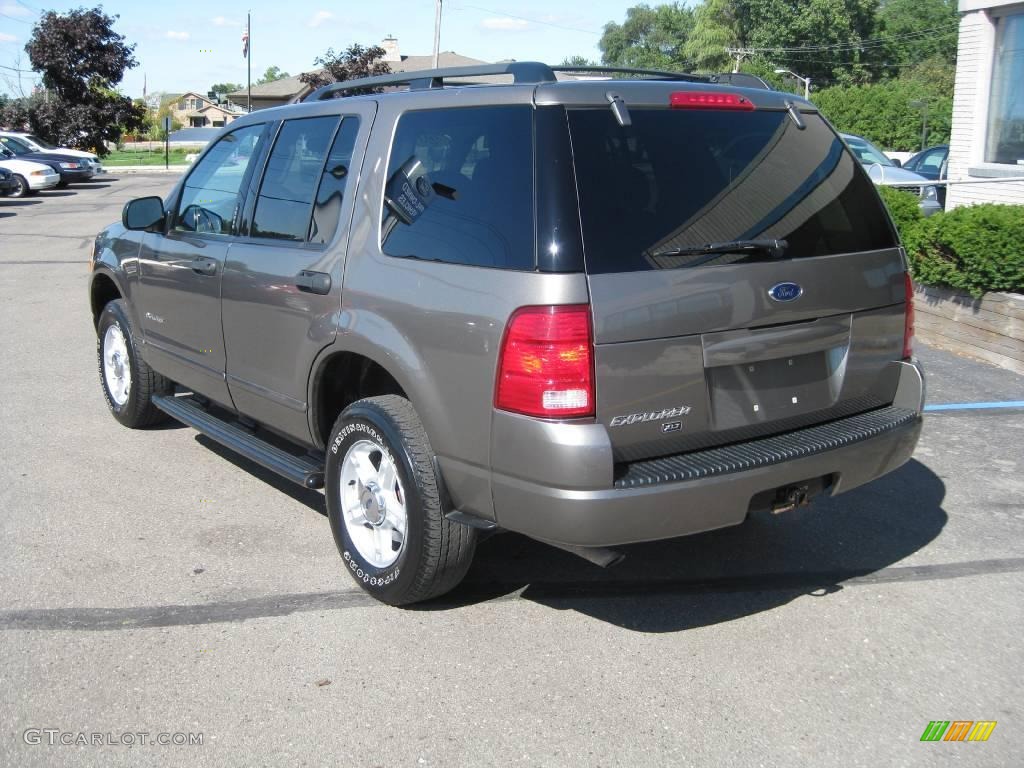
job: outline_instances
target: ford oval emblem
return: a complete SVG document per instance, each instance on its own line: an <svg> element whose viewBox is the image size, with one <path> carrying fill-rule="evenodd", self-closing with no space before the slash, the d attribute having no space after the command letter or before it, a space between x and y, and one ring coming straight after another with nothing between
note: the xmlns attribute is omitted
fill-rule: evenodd
<svg viewBox="0 0 1024 768"><path fill-rule="evenodd" d="M771 299L780 302L790 302L796 300L802 295L803 289L801 285L791 282L783 282L775 285L769 289L768 293Z"/></svg>

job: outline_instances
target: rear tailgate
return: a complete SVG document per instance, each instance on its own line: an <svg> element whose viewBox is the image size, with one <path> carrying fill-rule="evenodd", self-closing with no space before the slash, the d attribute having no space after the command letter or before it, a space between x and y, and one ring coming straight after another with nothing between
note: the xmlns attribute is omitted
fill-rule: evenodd
<svg viewBox="0 0 1024 768"><path fill-rule="evenodd" d="M618 461L628 461L735 441L795 428L891 403L897 380L890 362L901 357L904 325L904 264L895 237L873 186L833 132L817 114L802 114L803 129L786 111L631 110L631 125L620 126L608 109L570 109L569 114L596 343L597 419L607 425ZM691 253L704 245L750 240L786 240L783 253L760 250Z"/></svg>

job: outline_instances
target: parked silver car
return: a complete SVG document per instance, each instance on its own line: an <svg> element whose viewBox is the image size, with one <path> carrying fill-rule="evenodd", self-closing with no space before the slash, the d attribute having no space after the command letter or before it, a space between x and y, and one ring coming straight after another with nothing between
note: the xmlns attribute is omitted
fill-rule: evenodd
<svg viewBox="0 0 1024 768"><path fill-rule="evenodd" d="M889 158L879 149L865 138L851 134L840 134L854 154L865 166L872 181L879 185L902 185L899 187L920 197L920 207L923 214L929 216L943 209L936 186L929 184L926 177L901 167L899 163ZM909 186L915 182L920 182L920 186Z"/></svg>

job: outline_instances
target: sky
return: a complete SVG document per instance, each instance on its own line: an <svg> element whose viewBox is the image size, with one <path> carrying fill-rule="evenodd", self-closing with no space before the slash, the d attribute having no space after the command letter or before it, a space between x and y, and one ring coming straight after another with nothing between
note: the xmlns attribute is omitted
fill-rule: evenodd
<svg viewBox="0 0 1024 768"><path fill-rule="evenodd" d="M376 44L389 35L398 39L401 54L426 56L433 51L435 0L379 0L375 2L328 2L324 0L295 0L270 2L223 0L182 0L167 3L109 0L102 5L106 13L119 16L113 28L137 46L135 53L139 66L127 72L120 90L133 98L142 95L144 74L149 92L207 91L213 83L246 81L246 63L240 48L247 10L252 14L252 78L254 83L270 65L294 74L314 68L313 59L331 47L342 49L353 43ZM626 9L638 1L590 0L586 3L533 0L444 0L440 48L489 62L504 59L538 60L556 63L573 54L599 60L598 43L604 23L624 21ZM0 0L0 91L15 94L19 75L11 69L31 69L24 47L41 12L51 9L60 12L94 2L46 3L42 0ZM21 85L27 93L38 76L22 73Z"/></svg>

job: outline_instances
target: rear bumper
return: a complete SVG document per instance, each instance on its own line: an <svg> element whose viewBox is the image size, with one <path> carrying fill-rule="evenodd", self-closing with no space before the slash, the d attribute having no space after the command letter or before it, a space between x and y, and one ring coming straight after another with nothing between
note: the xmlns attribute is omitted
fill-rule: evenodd
<svg viewBox="0 0 1024 768"><path fill-rule="evenodd" d="M607 546L675 537L742 523L755 496L778 488L829 477L832 496L859 486L898 468L911 457L921 431L924 390L923 376L917 364L900 363L900 379L888 427L885 418L868 419L853 417L781 436L736 446L739 455L732 465L711 472L639 473L646 478L641 483L625 484L612 478L610 445L602 446L597 425L539 425L528 450L512 451L508 437L519 443L528 435L523 420L509 414L495 414L492 487L496 520L504 528L552 542L582 546ZM592 487L561 487L563 483L535 482L539 477L568 476ZM832 439L828 433L833 426L838 436L848 427L845 438ZM498 471L518 461L520 472ZM559 431L558 440L551 441L552 431ZM602 488L592 486L603 475ZM676 480L689 475L697 479Z"/></svg>

